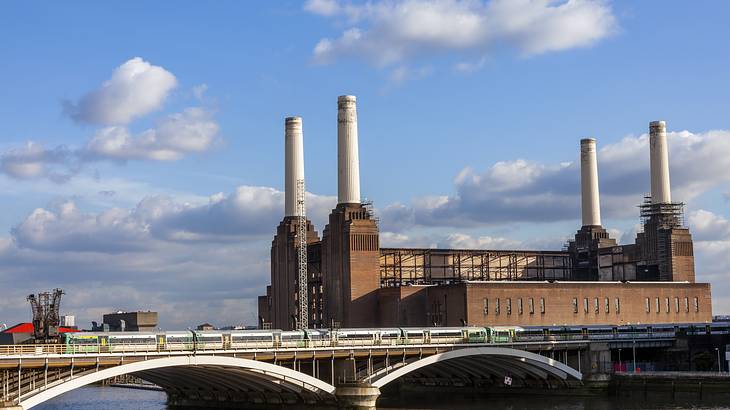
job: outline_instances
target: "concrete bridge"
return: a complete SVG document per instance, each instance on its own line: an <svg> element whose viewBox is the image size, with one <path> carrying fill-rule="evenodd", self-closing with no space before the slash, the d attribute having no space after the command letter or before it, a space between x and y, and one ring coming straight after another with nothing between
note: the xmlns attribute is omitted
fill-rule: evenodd
<svg viewBox="0 0 730 410"><path fill-rule="evenodd" d="M347 408L373 408L382 388L402 380L441 385L445 381L458 386L503 386L507 383L514 387L556 388L580 385L585 371L595 367L605 356L605 342L587 341L400 345L392 346L373 345L296 348L224 349L185 351L139 351L80 353L67 353L63 345L21 345L0 347L0 381L1 385L0 409L29 409L54 397L82 386L120 375L130 374L160 386L167 393L169 406L214 407L266 407L286 405L337 406ZM653 339L637 343L660 343L664 341Z"/></svg>

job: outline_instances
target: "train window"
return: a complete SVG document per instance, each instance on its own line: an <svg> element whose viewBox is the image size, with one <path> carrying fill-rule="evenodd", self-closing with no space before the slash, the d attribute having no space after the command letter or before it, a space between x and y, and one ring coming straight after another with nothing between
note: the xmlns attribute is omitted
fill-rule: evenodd
<svg viewBox="0 0 730 410"><path fill-rule="evenodd" d="M675 313L679 313L680 307L680 302L678 297L675 297Z"/></svg>
<svg viewBox="0 0 730 410"><path fill-rule="evenodd" d="M577 298L573 298L572 302L573 308L574 315L578 313L578 300Z"/></svg>
<svg viewBox="0 0 730 410"><path fill-rule="evenodd" d="M699 304L698 297L694 297L694 308L695 312L699 312Z"/></svg>
<svg viewBox="0 0 730 410"><path fill-rule="evenodd" d="M540 308L541 314L544 314L546 310L545 300L544 298L540 298Z"/></svg>
<svg viewBox="0 0 730 410"><path fill-rule="evenodd" d="M530 314L534 314L534 302L533 298L529 298L528 301L528 306L529 312Z"/></svg>
<svg viewBox="0 0 730 410"><path fill-rule="evenodd" d="M660 313L661 311L660 302L660 298L658 297L656 297L655 300L656 313Z"/></svg>
<svg viewBox="0 0 730 410"><path fill-rule="evenodd" d="M488 298L484 298L483 301L483 313L484 315L488 315L489 309L489 303Z"/></svg>
<svg viewBox="0 0 730 410"><path fill-rule="evenodd" d="M507 315L511 315L512 306L511 305L511 298L507 298L506 301L506 313Z"/></svg>
<svg viewBox="0 0 730 410"><path fill-rule="evenodd" d="M597 315L600 311L599 298L595 297L597 298L594 298L594 311Z"/></svg>
<svg viewBox="0 0 730 410"><path fill-rule="evenodd" d="M665 309L666 313L669 313L670 311L670 302L668 297L666 297L665 300Z"/></svg>
<svg viewBox="0 0 730 410"><path fill-rule="evenodd" d="M584 298L584 313L588 313L589 309L589 300L588 298Z"/></svg>
<svg viewBox="0 0 730 410"><path fill-rule="evenodd" d="M615 298L615 313L618 314L620 313L620 300L619 298Z"/></svg>
<svg viewBox="0 0 730 410"><path fill-rule="evenodd" d="M523 302L522 298L519 298L518 301L518 314L521 315L523 314Z"/></svg>
<svg viewBox="0 0 730 410"><path fill-rule="evenodd" d="M609 313L610 311L610 298L606 297L605 300L605 313Z"/></svg>
<svg viewBox="0 0 730 410"><path fill-rule="evenodd" d="M645 307L646 313L650 313L651 309L651 307L650 298L646 297L648 298L645 298Z"/></svg>
<svg viewBox="0 0 730 410"><path fill-rule="evenodd" d="M500 300L498 297L495 301L495 314L498 315L499 315L500 311Z"/></svg>
<svg viewBox="0 0 730 410"><path fill-rule="evenodd" d="M684 299L685 312L688 313L689 313L689 299L690 298L686 297Z"/></svg>

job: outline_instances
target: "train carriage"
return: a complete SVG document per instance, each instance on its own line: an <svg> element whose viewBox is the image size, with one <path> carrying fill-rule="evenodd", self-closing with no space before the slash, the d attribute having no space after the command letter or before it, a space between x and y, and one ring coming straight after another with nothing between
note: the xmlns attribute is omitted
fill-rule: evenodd
<svg viewBox="0 0 730 410"><path fill-rule="evenodd" d="M102 351L102 345L105 350L107 346L107 336L104 334L88 332L78 333L65 333L63 336L63 342L65 346L65 353L98 353Z"/></svg>
<svg viewBox="0 0 730 410"><path fill-rule="evenodd" d="M278 346L286 348L306 347L305 331L301 330L297 330L293 331L281 331L275 335Z"/></svg>
<svg viewBox="0 0 730 410"><path fill-rule="evenodd" d="M170 331L164 333L165 342L165 346L167 350L179 351L188 350L193 350L195 347L194 342L193 331Z"/></svg>
<svg viewBox="0 0 730 410"><path fill-rule="evenodd" d="M338 346L355 346L374 345L377 338L377 330L361 328L354 328L350 329L337 329L333 331L333 342Z"/></svg>
<svg viewBox="0 0 730 410"><path fill-rule="evenodd" d="M307 347L329 347L331 344L332 333L327 329L308 329L305 331L306 343Z"/></svg>
<svg viewBox="0 0 730 410"><path fill-rule="evenodd" d="M441 327L437 328L431 328L427 330L429 343L454 344L463 343L467 337L465 328L449 327Z"/></svg>
<svg viewBox="0 0 730 410"><path fill-rule="evenodd" d="M194 342L196 350L207 350L222 349L224 346L224 338L222 333L213 331L194 331Z"/></svg>
<svg viewBox="0 0 730 410"><path fill-rule="evenodd" d="M232 331L230 334L230 346L232 349L251 348L273 348L275 339L273 330L247 330L245 331Z"/></svg>
<svg viewBox="0 0 730 410"><path fill-rule="evenodd" d="M428 333L426 328L401 328L402 334L402 339L401 343L406 345L411 344L424 344L428 343Z"/></svg>
<svg viewBox="0 0 730 410"><path fill-rule="evenodd" d="M147 351L155 351L158 349L157 342L157 337L155 333L125 332L114 332L104 336L102 336L102 341L105 337L107 340L109 352L124 352Z"/></svg>

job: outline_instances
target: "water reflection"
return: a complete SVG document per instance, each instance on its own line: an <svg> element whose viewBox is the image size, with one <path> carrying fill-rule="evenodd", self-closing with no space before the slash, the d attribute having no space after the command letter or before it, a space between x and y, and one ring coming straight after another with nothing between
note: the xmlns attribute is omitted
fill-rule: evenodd
<svg viewBox="0 0 730 410"><path fill-rule="evenodd" d="M617 410L621 409L650 410L668 409L673 410L730 410L730 403L715 403L709 402L680 404L669 402L647 402L617 398L601 397L556 397L534 396L485 397L467 397L456 394L444 394L436 397L403 399L383 397L378 409L385 410L405 409L410 410L444 410L448 409L459 410L494 409L517 410ZM67 393L36 407L39 410L166 410L166 397L164 392L99 386L88 386Z"/></svg>

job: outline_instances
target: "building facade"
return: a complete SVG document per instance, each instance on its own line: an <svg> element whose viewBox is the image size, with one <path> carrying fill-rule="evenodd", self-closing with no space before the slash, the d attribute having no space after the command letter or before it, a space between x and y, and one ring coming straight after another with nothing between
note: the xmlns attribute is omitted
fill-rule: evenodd
<svg viewBox="0 0 730 410"><path fill-rule="evenodd" d="M378 223L371 206L360 199L356 100L352 95L338 98L338 205L332 210L320 240L315 229L303 215L294 215L289 204L272 244L271 281L265 296L259 297L259 324L263 327L290 329L297 328L299 294L296 226L301 220L307 223L308 322L310 327L359 327L497 325L528 326L613 325L667 323L710 322L712 317L710 284L695 283L692 237L683 219L683 204L671 201L665 122L657 121L650 124L651 194L640 207L641 230L632 244L618 246L601 223L595 138L581 139L581 172L582 226L564 249L553 251L396 248L380 248ZM287 171L286 194L290 199L294 178L303 178L303 143L301 131L294 138L287 122L285 136L288 170L300 170L302 175ZM293 157L301 167L289 164Z"/></svg>

